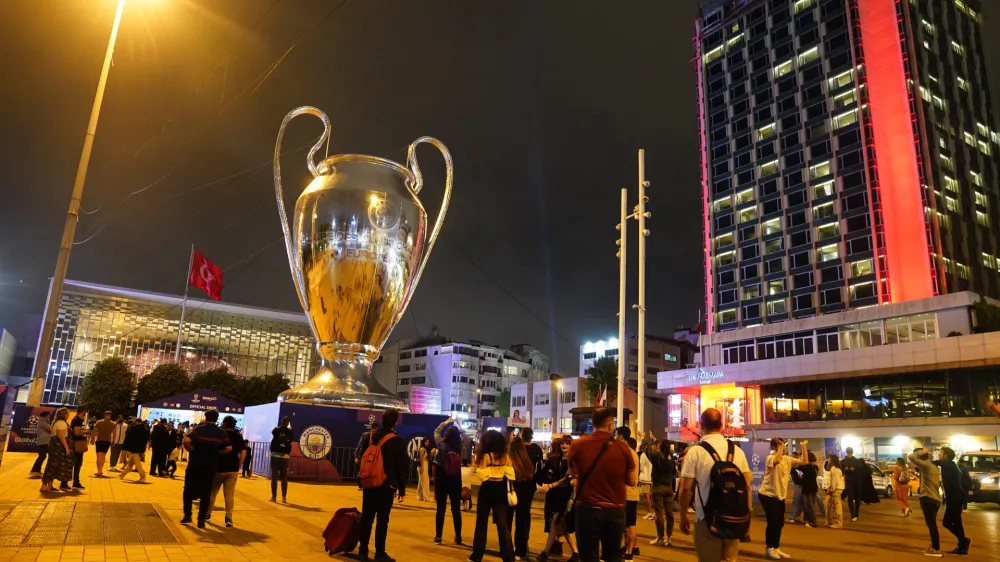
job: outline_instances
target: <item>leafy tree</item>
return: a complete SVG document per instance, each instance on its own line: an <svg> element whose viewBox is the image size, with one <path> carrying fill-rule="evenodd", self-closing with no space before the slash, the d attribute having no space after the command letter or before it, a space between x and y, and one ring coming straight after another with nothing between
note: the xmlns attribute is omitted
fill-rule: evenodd
<svg viewBox="0 0 1000 562"><path fill-rule="evenodd" d="M1000 307L981 297L974 304L973 310L975 322L974 333L982 333L1000 331Z"/></svg>
<svg viewBox="0 0 1000 562"><path fill-rule="evenodd" d="M174 363L160 364L151 372L138 381L135 399L135 404L141 404L183 393L193 390L192 380L187 370Z"/></svg>
<svg viewBox="0 0 1000 562"><path fill-rule="evenodd" d="M127 363L119 357L113 357L97 362L93 369L85 378L78 393L78 403L80 410L87 412L94 416L101 416L104 411L110 410L113 415L132 413L132 396L135 389L136 374L131 371Z"/></svg>
<svg viewBox="0 0 1000 562"><path fill-rule="evenodd" d="M277 401L278 395L291 387L286 377L281 373L249 377L238 379L237 387L238 396L236 400L243 405L248 406L271 403Z"/></svg>
<svg viewBox="0 0 1000 562"><path fill-rule="evenodd" d="M607 356L603 356L595 361L594 365L587 370L587 376L584 381L584 385L591 403L596 403L597 397L603 387L607 389L608 397L607 404L617 404L618 363L616 358Z"/></svg>
<svg viewBox="0 0 1000 562"><path fill-rule="evenodd" d="M511 388L508 386L501 391L496 400L494 411L494 416L508 418L510 414L511 392Z"/></svg>
<svg viewBox="0 0 1000 562"><path fill-rule="evenodd" d="M240 399L239 393L241 389L240 380L225 367L220 367L200 372L195 374L192 379L192 389L198 389L202 388L214 391L228 398L239 401Z"/></svg>

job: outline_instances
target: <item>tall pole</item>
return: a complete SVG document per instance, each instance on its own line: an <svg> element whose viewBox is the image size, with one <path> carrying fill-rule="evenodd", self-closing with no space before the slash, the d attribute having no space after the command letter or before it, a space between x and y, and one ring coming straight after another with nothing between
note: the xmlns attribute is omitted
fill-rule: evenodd
<svg viewBox="0 0 1000 562"><path fill-rule="evenodd" d="M112 61L115 44L126 0L119 0L104 61L76 175L56 265L44 314L33 370L27 405L40 406L42 397L46 374L48 370L53 342L56 321L76 229L79 219L79 210L103 97Z"/></svg>
<svg viewBox="0 0 1000 562"><path fill-rule="evenodd" d="M619 248L618 255L620 264L619 273L620 288L619 297L618 330L618 359L617 404L617 425L624 424L623 402L624 398L624 384L628 357L625 332L626 320L626 289L627 275L626 268L627 262L626 258L627 234L626 224L628 217L627 189L623 188L621 192L621 220L618 226L620 233L618 242Z"/></svg>
<svg viewBox="0 0 1000 562"><path fill-rule="evenodd" d="M184 281L185 285L177 337L175 351L175 364L179 365L180 361L181 346L182 340L182 334L186 309L186 303L189 293L190 280L193 266L194 251L194 245L192 242L189 262L189 267Z"/></svg>
<svg viewBox="0 0 1000 562"><path fill-rule="evenodd" d="M649 233L645 227L645 220L648 216L645 206L647 200L646 193L645 164L644 149L639 149L638 154L638 185L639 193L638 214L639 230L638 245L639 273L638 278L638 369L639 373L638 381L637 419L640 436L645 432L644 420L646 380L645 319L646 308L645 297L645 276L646 238Z"/></svg>

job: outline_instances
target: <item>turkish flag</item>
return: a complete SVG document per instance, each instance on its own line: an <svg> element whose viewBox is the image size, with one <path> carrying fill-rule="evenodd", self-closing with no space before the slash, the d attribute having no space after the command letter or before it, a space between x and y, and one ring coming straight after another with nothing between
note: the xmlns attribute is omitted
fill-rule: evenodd
<svg viewBox="0 0 1000 562"><path fill-rule="evenodd" d="M210 261L197 251L195 251L193 257L191 269L188 281L188 285L197 287L205 291L210 298L217 301L221 300L223 272L217 265Z"/></svg>

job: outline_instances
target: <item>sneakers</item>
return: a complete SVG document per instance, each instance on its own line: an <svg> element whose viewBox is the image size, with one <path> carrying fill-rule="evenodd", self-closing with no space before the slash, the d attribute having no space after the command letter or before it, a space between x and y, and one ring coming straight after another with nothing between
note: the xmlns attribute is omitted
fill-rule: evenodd
<svg viewBox="0 0 1000 562"><path fill-rule="evenodd" d="M395 559L391 558L388 554L384 553L380 554L377 554L374 559L374 562L395 562Z"/></svg>
<svg viewBox="0 0 1000 562"><path fill-rule="evenodd" d="M967 538L959 543L958 547L949 552L952 554L967 555L971 544L971 539Z"/></svg>
<svg viewBox="0 0 1000 562"><path fill-rule="evenodd" d="M806 524L805 522L805 527L808 528L813 528L816 526L812 524L807 522Z"/></svg>
<svg viewBox="0 0 1000 562"><path fill-rule="evenodd" d="M432 543L440 545L443 542L441 537L439 536L435 536Z"/></svg>
<svg viewBox="0 0 1000 562"><path fill-rule="evenodd" d="M206 528L206 524L205 520L199 519L197 522L197 527L200 529L204 529Z"/></svg>
<svg viewBox="0 0 1000 562"><path fill-rule="evenodd" d="M226 516L225 521L225 526L228 528L233 528L234 524L232 518Z"/></svg>
<svg viewBox="0 0 1000 562"><path fill-rule="evenodd" d="M276 502L277 500L276 496L272 496L269 501L272 502Z"/></svg>
<svg viewBox="0 0 1000 562"><path fill-rule="evenodd" d="M923 551L924 556L940 558L944 556L942 552L931 547L929 547Z"/></svg>
<svg viewBox="0 0 1000 562"><path fill-rule="evenodd" d="M192 523L192 516L190 515L185 515L180 522L182 524L188 524Z"/></svg>
<svg viewBox="0 0 1000 562"><path fill-rule="evenodd" d="M857 517L852 517L851 520L852 522L856 522L860 519Z"/></svg>
<svg viewBox="0 0 1000 562"><path fill-rule="evenodd" d="M796 521L794 517L790 517L787 519L787 523L794 524Z"/></svg>
<svg viewBox="0 0 1000 562"><path fill-rule="evenodd" d="M665 540L661 538L658 538L649 542L650 545L655 546L665 546L667 545Z"/></svg>
<svg viewBox="0 0 1000 562"><path fill-rule="evenodd" d="M783 559L787 559L791 558L791 555L787 554L780 550L781 549L775 548L777 549L772 549Z"/></svg>
<svg viewBox="0 0 1000 562"><path fill-rule="evenodd" d="M460 546L464 545L462 537L456 537L454 541L454 544Z"/></svg>
<svg viewBox="0 0 1000 562"><path fill-rule="evenodd" d="M643 519L646 520L653 520L655 519L655 515L652 513L647 513L644 517Z"/></svg>
<svg viewBox="0 0 1000 562"><path fill-rule="evenodd" d="M780 554L775 549L771 548L766 548L765 553L765 558L771 560L780 560L781 558Z"/></svg>
<svg viewBox="0 0 1000 562"><path fill-rule="evenodd" d="M288 502L287 498L286 497L282 497L282 500L281 500L283 504L287 504ZM386 556L387 558L387 555Z"/></svg>

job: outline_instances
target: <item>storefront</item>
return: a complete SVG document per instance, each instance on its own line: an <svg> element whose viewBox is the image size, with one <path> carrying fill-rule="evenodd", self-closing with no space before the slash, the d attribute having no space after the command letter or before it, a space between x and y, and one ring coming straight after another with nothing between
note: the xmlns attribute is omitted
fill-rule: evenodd
<svg viewBox="0 0 1000 562"><path fill-rule="evenodd" d="M205 389L198 389L191 392L177 395L145 403L138 407L138 416L144 420L165 419L178 425L187 422L193 425L200 423L206 411L215 409L220 415L220 420L228 415L235 417L239 428L243 425L244 406L211 390Z"/></svg>
<svg viewBox="0 0 1000 562"><path fill-rule="evenodd" d="M735 382L727 380L725 370L695 368L677 371L669 371L660 374L666 384L659 388L661 394L667 394L667 438L687 442L696 441L701 432L699 428L700 413L708 408L715 408L723 414L723 434L735 438L745 437L745 426L762 423L760 389L755 385L739 385Z"/></svg>

